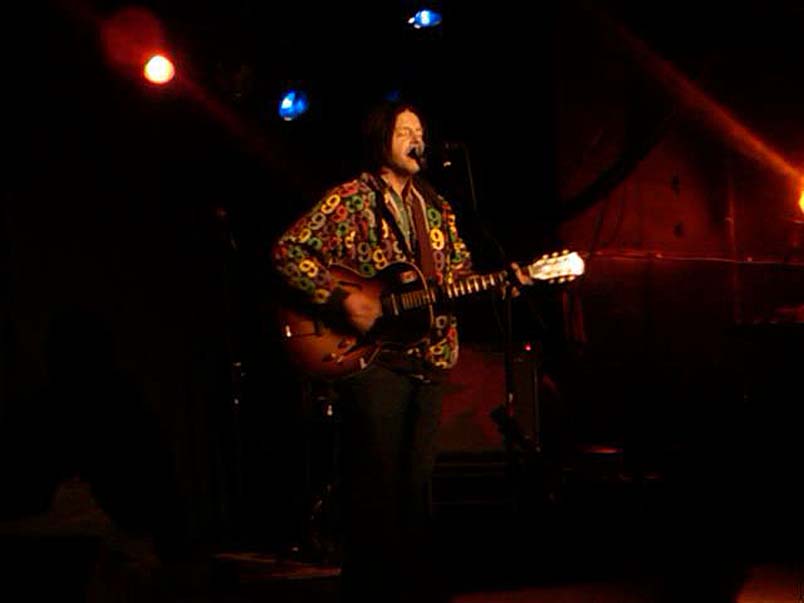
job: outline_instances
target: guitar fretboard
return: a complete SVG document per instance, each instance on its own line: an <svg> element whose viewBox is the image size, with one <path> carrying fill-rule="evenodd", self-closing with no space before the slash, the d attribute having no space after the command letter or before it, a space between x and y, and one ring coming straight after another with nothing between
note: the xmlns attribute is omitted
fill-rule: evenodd
<svg viewBox="0 0 804 603"><path fill-rule="evenodd" d="M449 300L455 299L501 286L507 283L507 274L505 270L495 273L469 276L443 286L427 290L421 289L404 293L390 295L388 300L396 315L399 309L404 310L411 310L434 304L445 298Z"/></svg>
<svg viewBox="0 0 804 603"><path fill-rule="evenodd" d="M390 294L383 297L383 304L385 309L398 316L402 311L418 309L445 300L451 300L507 285L509 273L506 269L498 272L467 276L445 285L429 288L422 288L402 293ZM562 253L546 254L539 260L522 268L531 279L535 280L563 283L573 280L584 272L584 262L577 253L566 251Z"/></svg>
<svg viewBox="0 0 804 603"><path fill-rule="evenodd" d="M507 271L499 271L501 272L479 275L473 275L459 280L453 283L446 285L441 288L448 299L452 299L476 293L507 284Z"/></svg>

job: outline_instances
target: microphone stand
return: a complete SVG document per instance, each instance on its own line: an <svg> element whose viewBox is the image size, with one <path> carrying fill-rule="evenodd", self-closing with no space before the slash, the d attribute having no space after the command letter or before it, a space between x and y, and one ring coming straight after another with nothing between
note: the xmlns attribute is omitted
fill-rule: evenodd
<svg viewBox="0 0 804 603"><path fill-rule="evenodd" d="M537 508L544 509L560 500L561 495L561 474L543 453L541 430L541 411L538 370L539 360L529 357L520 360L528 371L529 387L533 387L533 434L529 435L522 427L519 409L523 408L518 397L515 375L516 359L514 335L513 290L518 281L501 244L488 230L478 215L478 206L469 152L464 142L445 143L444 150L461 149L465 163L474 225L481 231L484 238L493 244L503 265L508 266L508 281L504 290L502 323L501 328L503 336L505 389L503 402L493 409L489 415L496 425L503 439L507 483L509 488L511 510L517 515L525 511L521 519L528 521L528 515ZM447 158L443 167L451 165Z"/></svg>
<svg viewBox="0 0 804 603"><path fill-rule="evenodd" d="M505 401L491 412L491 416L504 436L506 449L510 459L514 459L514 453L517 448L525 454L526 460L532 460L542 452L538 434L534 438L524 433L517 418L517 394L514 376L514 368L515 360L514 356L512 295L513 285L509 282L505 289L504 304L504 351ZM538 381L534 376L534 396L538 396ZM534 416L538 421L538 414ZM534 410L538 413L538 407Z"/></svg>
<svg viewBox="0 0 804 603"><path fill-rule="evenodd" d="M539 441L525 434L516 419L516 390L514 376L513 306L512 306L515 277L513 270L509 269L509 276L504 295L503 331L504 347L505 397L503 403L489 413L503 436L507 457L511 467L515 466L514 460L517 448L523 452L528 460L540 454L541 448ZM503 264L508 264L502 244L483 226L477 211L478 206L471 162L467 146L461 142L449 142L444 145L444 150L457 149L461 150L466 168L473 218L485 237L494 244Z"/></svg>

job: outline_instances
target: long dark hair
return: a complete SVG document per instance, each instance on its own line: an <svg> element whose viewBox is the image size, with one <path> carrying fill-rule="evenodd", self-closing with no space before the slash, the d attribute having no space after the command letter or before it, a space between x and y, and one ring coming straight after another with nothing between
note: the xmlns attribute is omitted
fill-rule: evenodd
<svg viewBox="0 0 804 603"><path fill-rule="evenodd" d="M418 116L424 127L421 115L417 108L410 103L387 100L377 105L369 112L362 125L363 147L363 162L366 169L373 173L378 173L381 167L388 164L391 143L397 116L405 111L410 111Z"/></svg>

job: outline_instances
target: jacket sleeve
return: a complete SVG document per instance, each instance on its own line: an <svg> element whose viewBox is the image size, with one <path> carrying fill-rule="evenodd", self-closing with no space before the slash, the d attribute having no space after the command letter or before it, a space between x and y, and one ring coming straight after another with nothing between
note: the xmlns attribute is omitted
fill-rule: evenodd
<svg viewBox="0 0 804 603"><path fill-rule="evenodd" d="M349 183L333 189L283 234L273 246L272 257L274 267L289 286L303 294L310 302L324 306L338 306L347 295L345 291L339 288L329 269L331 263L348 257L349 249L353 247L357 229L361 227L362 213L354 211L355 205L364 205L355 200L362 198Z"/></svg>

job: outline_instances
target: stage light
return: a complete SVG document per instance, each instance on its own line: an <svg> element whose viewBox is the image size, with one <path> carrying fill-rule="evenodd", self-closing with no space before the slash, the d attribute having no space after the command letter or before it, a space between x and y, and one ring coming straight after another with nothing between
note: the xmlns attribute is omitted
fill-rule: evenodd
<svg viewBox="0 0 804 603"><path fill-rule="evenodd" d="M422 9L413 15L407 22L416 29L435 27L439 25L442 21L442 15L437 11L426 9Z"/></svg>
<svg viewBox="0 0 804 603"><path fill-rule="evenodd" d="M289 90L282 98L280 102L278 111L281 118L287 121L292 121L307 111L309 103L305 93L298 90Z"/></svg>
<svg viewBox="0 0 804 603"><path fill-rule="evenodd" d="M145 65L143 72L146 79L152 83L162 85L167 83L172 80L175 75L175 68L173 64L168 58L161 54L157 54L150 58Z"/></svg>
<svg viewBox="0 0 804 603"><path fill-rule="evenodd" d="M800 209L804 214L804 186L802 186L802 188L799 199L798 204Z"/></svg>

